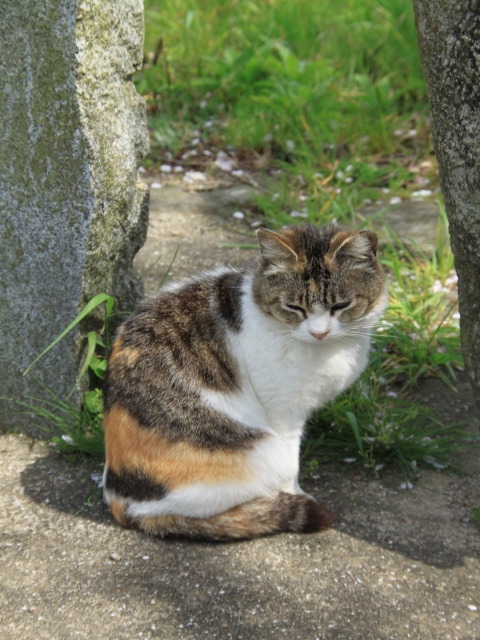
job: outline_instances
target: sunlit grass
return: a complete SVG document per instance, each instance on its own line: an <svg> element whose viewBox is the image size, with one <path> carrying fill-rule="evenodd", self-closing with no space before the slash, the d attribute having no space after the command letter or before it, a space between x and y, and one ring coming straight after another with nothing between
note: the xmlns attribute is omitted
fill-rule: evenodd
<svg viewBox="0 0 480 640"><path fill-rule="evenodd" d="M279 187L280 195L273 203L264 198L259 204L267 218L284 225L291 210L298 210L298 197L308 196L303 206L311 220L336 217L368 200L381 199L385 189L398 196L409 196L420 160L430 156L426 93L420 65L411 3L395 0L348 0L340 6L314 0L272 0L260 3L243 0L229 2L188 0L146 0L145 66L136 79L138 89L148 101L153 150L148 162L154 168L167 156L188 165L205 164L206 159L189 146L198 139L212 151L226 148L259 170L280 168L290 182L288 192ZM343 179L336 176L347 173Z"/></svg>
<svg viewBox="0 0 480 640"><path fill-rule="evenodd" d="M366 1L348 0L339 7L335 4L304 0L294 3L284 0L256 3L244 0L230 2L181 0L170 1L146 0L146 64L137 81L139 90L149 100L153 128L164 132L178 127L181 140L188 128L201 127L202 135L213 142L270 153L276 158L321 166L326 159L333 159L340 148L365 156L377 153L392 154L405 147L405 141L393 132L408 127L413 117L422 128L421 116L426 113L425 90L420 67L411 5L400 0ZM209 130L203 125L212 120L221 122L222 127Z"/></svg>
<svg viewBox="0 0 480 640"><path fill-rule="evenodd" d="M430 410L398 396L379 382L375 371L367 370L360 381L334 401L314 414L309 427L308 436L303 451L303 458L311 472L315 469L319 462L331 460L360 465L378 474L389 464L398 467L406 480L411 481L415 478L420 467L444 469L451 465L453 453L473 439L458 424L446 425Z"/></svg>

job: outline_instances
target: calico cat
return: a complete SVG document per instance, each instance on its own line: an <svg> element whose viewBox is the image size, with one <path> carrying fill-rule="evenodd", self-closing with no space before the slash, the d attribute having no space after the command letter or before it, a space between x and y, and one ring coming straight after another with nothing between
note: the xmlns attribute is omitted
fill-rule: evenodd
<svg viewBox="0 0 480 640"><path fill-rule="evenodd" d="M299 450L304 424L312 410L332 399L354 381L366 367L371 331L386 303L385 275L377 257L377 236L369 231L357 232L330 224L320 227L304 224L277 231L259 229L260 259L250 270L221 268L164 289L156 298L144 302L119 330L110 353L105 392L105 420L106 458L103 493L115 519L123 526L135 527L160 536L170 535L217 540L242 539L282 532L315 532L327 529L333 519L326 508L301 489L298 482Z"/></svg>

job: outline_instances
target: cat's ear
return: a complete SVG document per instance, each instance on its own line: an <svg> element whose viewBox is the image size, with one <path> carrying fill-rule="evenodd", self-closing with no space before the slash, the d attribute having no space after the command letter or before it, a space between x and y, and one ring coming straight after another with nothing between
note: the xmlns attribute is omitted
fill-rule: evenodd
<svg viewBox="0 0 480 640"><path fill-rule="evenodd" d="M289 230L281 231L271 231L265 228L262 228L257 231L257 236L261 249L262 257L273 262L285 261L292 262L297 262L299 258L298 254L294 246L295 235Z"/></svg>
<svg viewBox="0 0 480 640"><path fill-rule="evenodd" d="M325 257L325 261L329 267L333 268L335 265L348 260L352 267L362 268L370 266L373 262L376 255L378 244L378 239L376 234L370 231L355 232L347 230L337 232L331 240L328 252Z"/></svg>

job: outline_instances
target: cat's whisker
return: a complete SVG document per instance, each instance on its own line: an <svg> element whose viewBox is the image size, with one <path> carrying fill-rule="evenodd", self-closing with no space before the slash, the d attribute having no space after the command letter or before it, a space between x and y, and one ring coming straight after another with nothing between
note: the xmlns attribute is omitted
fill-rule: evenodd
<svg viewBox="0 0 480 640"><path fill-rule="evenodd" d="M344 334L353 334L361 336L368 336L372 328L367 326L366 327L352 326L354 327L349 327L342 330L341 333Z"/></svg>
<svg viewBox="0 0 480 640"><path fill-rule="evenodd" d="M356 341L353 337L345 336L341 336L337 338L337 340L338 342L343 344L352 345L352 346L355 345Z"/></svg>

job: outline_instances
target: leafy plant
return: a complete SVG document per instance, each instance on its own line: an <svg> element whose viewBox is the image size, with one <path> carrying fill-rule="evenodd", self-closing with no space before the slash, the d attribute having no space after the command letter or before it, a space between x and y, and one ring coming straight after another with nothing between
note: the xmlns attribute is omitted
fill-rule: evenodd
<svg viewBox="0 0 480 640"><path fill-rule="evenodd" d="M60 341L91 314L96 313L99 307L104 307L104 321L101 330L87 332L86 339L85 356L77 378L76 387L80 386L82 379L89 377L88 389L82 396L80 404L70 399L75 387L66 399L59 398L52 389L45 389L48 399L29 398L17 403L28 415L32 414L41 420L36 427L48 431L59 450L104 457L104 438L102 425L104 408L102 384L107 370L107 355L111 346L111 324L115 302L112 296L101 293L91 299L68 326L32 362L25 371L24 375L28 374L38 361L46 355ZM159 284L159 289L162 287L172 267L178 253L178 246ZM144 275L154 266L153 264Z"/></svg>
<svg viewBox="0 0 480 640"><path fill-rule="evenodd" d="M438 250L430 257L417 248L413 251L397 238L392 237L384 252L384 262L390 274L390 302L384 319L376 335L376 340L381 346L382 357L378 356L376 365L381 377L387 380L401 382L403 389L411 388L424 375L437 375L450 387L456 380L455 369L463 369L460 345L458 307L456 296L456 274L454 269L453 256L446 240L446 219L443 211L443 226L439 227Z"/></svg>
<svg viewBox="0 0 480 640"><path fill-rule="evenodd" d="M38 361L42 358L71 331L76 327L91 313L101 305L105 303L105 321L104 325L105 341L101 339L99 335L95 332L88 332L87 337L88 347L86 357L83 365L78 377L80 379L91 364L94 357L95 349L97 345L107 348L106 342L109 344L110 337L109 332L109 322L111 317L114 304L114 300L111 296L100 293L90 300L71 323L32 361L22 375L26 376Z"/></svg>
<svg viewBox="0 0 480 640"><path fill-rule="evenodd" d="M95 388L86 393L80 405L68 399L62 400L52 389L45 389L49 399L29 398L23 401L18 401L17 405L22 409L19 413L34 417L39 421L33 424L38 428L45 431L51 436L51 440L59 450L65 453L78 453L102 458L104 454L104 437L102 425L103 415L103 396L100 388Z"/></svg>
<svg viewBox="0 0 480 640"><path fill-rule="evenodd" d="M451 466L452 452L459 449L461 441L474 441L459 425L444 425L433 412L410 401L379 383L374 371L367 370L360 381L331 403L314 414L311 420L308 439L303 450L303 457L321 460L333 460L359 464L378 473L384 466L392 464L400 468L406 480L413 480L419 466L428 466L439 469Z"/></svg>
<svg viewBox="0 0 480 640"><path fill-rule="evenodd" d="M42 358L61 340L90 314L103 304L105 309L103 329L99 332L93 331L88 332L86 338L86 354L77 379L77 384L89 373L93 379L90 388L83 396L80 405L73 400L58 398L53 390L46 389L48 399L29 398L17 404L27 413L35 416L41 421L36 425L41 429L46 430L52 435L52 439L59 449L68 452L79 452L84 454L102 456L104 448L102 423L103 417L103 394L100 383L104 378L107 366L106 355L110 347L110 326L115 300L107 294L99 294L90 300L65 330L37 357L31 363L23 375L27 375L37 362Z"/></svg>

